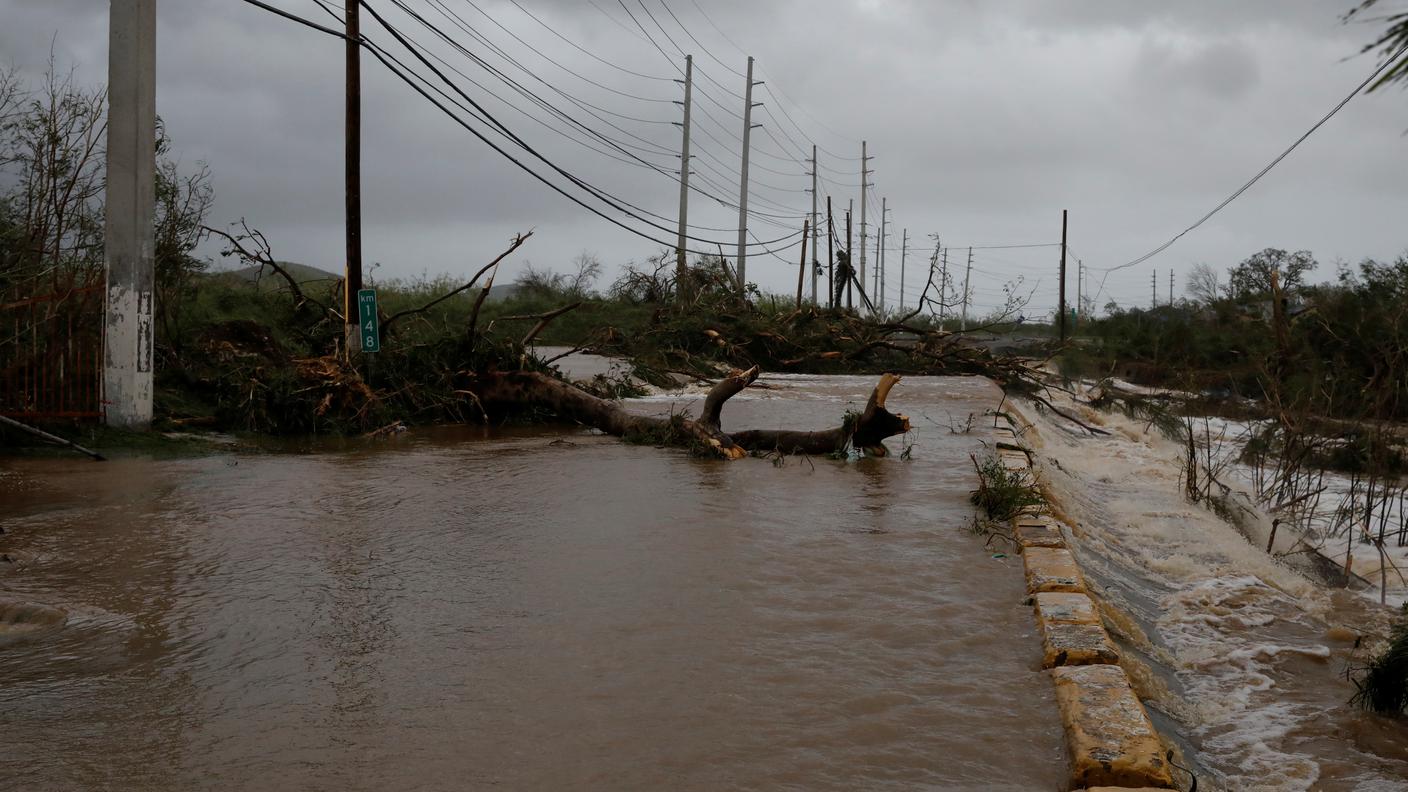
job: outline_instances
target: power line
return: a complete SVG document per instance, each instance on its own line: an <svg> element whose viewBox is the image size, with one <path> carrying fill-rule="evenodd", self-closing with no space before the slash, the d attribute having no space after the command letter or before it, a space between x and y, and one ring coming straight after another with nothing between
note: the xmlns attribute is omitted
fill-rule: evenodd
<svg viewBox="0 0 1408 792"><path fill-rule="evenodd" d="M547 24L525 8L516 0L508 0L517 8L551 33L569 45L598 61L621 72L646 79L668 82L674 82L673 78L655 76L646 74L629 69L602 58L582 47Z"/></svg>
<svg viewBox="0 0 1408 792"><path fill-rule="evenodd" d="M1106 274L1140 264L1170 247L1182 237L1197 228L1248 190L1290 154L1303 142L1335 115L1376 78L1408 51L1407 43L1397 53L1382 62L1369 76L1278 156L1259 172L1201 218L1166 242L1153 250L1127 263L1109 268L1093 268L1105 270Z"/></svg>
<svg viewBox="0 0 1408 792"><path fill-rule="evenodd" d="M586 125L552 105L533 92L525 88L519 83L466 50L463 46L449 37L441 30L405 7L401 0L391 0L395 4L452 46L472 60L511 86L526 98L610 145L632 159L639 163L638 167L646 167L659 173L673 180L675 176L674 172L661 167L625 150L622 146L627 146L642 151L646 150L639 147L610 138ZM463 19L450 12L452 24L456 24L461 29L485 43L507 61L517 66L552 89L557 90L555 87L533 74L514 59L491 42L485 39L465 23ZM511 103L507 102L457 69L446 64L446 66L499 100L520 112L524 112ZM667 223L671 219L621 200L628 206ZM716 197L696 187L690 187L693 191L722 203L727 203ZM587 112L603 122L629 135L630 133L603 119L588 110ZM732 230L713 227L697 226L693 226L701 230L721 231ZM437 92L453 103L458 103L437 89ZM430 55L440 62L446 63L440 58L432 53ZM607 153L597 151L619 161L623 161ZM790 219L792 210L787 207L782 207L790 213L786 216ZM541 120L530 115L529 117L541 124ZM559 90L556 92L564 94L571 101L572 97ZM667 149L661 148L663 152L672 153ZM586 144L568 136L578 143ZM554 128L560 135L564 133ZM750 212L750 217L755 213ZM657 152L647 152L653 154Z"/></svg>
<svg viewBox="0 0 1408 792"><path fill-rule="evenodd" d="M472 7L496 26L520 44L532 51L548 62L562 70L590 84L614 94L636 100L653 103L668 104L673 104L673 100L647 97L622 91L594 80L579 71L564 65L520 37L484 10L472 0L464 0ZM439 0L431 0L433 5L444 7L444 3Z"/></svg>
<svg viewBox="0 0 1408 792"><path fill-rule="evenodd" d="M396 58L364 36L356 43L367 50L398 78L497 153L554 191L592 213L630 233L669 248L673 244L657 238L608 215L557 185L496 144L457 115L408 74L409 69L400 67ZM600 192L547 161L510 132L473 100L464 96L489 123L497 127L500 132L559 172L579 187L621 212L638 220L642 219L614 204ZM347 36L343 33L273 7L258 0L243 0L249 4L337 38L347 40ZM429 63L423 60L369 4L362 2L363 6L395 37L444 81L453 85ZM797 232L777 240L784 241L801 234ZM690 250L698 254L709 254L709 251ZM718 243L694 238L698 241Z"/></svg>

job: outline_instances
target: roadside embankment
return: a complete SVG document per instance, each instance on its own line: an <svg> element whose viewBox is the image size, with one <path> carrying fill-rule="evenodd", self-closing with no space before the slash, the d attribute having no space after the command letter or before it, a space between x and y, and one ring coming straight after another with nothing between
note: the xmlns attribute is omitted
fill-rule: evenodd
<svg viewBox="0 0 1408 792"><path fill-rule="evenodd" d="M1124 670L1119 665L1119 652L1106 631L1084 579L1060 529L1044 507L1032 507L1013 520L1012 531L1023 557L1026 585L1043 639L1043 667L1052 677L1067 745L1072 788L1100 787L1169 789L1174 784L1161 740ZM1011 427L996 428L998 455L1006 470L1035 479L1030 457Z"/></svg>

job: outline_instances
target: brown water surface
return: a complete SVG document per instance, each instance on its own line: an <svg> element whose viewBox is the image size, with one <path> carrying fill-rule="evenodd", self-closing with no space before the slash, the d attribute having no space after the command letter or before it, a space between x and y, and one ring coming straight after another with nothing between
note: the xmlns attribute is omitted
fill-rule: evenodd
<svg viewBox="0 0 1408 792"><path fill-rule="evenodd" d="M714 462L574 431L433 429L333 452L156 459L0 461L0 549L20 562L0 565L0 595L67 608L67 624L0 636L0 790L917 789L1055 790L1064 776L1058 723L1016 561L994 558L967 529L973 472L967 456L985 433L951 434L947 426L996 403L995 390L981 379L906 379L890 400L915 421L913 459ZM797 377L730 401L725 426L826 427L864 399L872 379ZM638 401L635 409L661 411L686 406L684 397Z"/></svg>

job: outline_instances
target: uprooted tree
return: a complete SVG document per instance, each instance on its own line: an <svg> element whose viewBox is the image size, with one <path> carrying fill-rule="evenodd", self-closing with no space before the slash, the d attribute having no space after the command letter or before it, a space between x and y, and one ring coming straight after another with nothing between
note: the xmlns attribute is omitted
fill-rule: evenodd
<svg viewBox="0 0 1408 792"><path fill-rule="evenodd" d="M908 417L890 412L885 405L888 394L901 377L885 373L873 390L863 411L847 415L839 427L820 431L769 430L752 429L726 433L721 426L721 413L726 401L753 383L760 372L757 366L721 379L707 394L700 417L693 419L677 414L665 418L628 413L619 403L594 396L578 387L542 373L529 371L495 372L475 376L470 389L484 406L531 405L545 408L557 415L615 436L690 448L701 454L737 459L752 453L833 454L853 448L873 456L885 456L888 452L882 441L910 430Z"/></svg>

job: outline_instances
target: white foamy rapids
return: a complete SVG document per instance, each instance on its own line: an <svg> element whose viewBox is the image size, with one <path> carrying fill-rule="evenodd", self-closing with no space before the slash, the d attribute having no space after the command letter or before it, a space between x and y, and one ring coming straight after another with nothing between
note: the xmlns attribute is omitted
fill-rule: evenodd
<svg viewBox="0 0 1408 792"><path fill-rule="evenodd" d="M1076 431L1058 417L1025 408L1037 431L1026 436L1061 516L1073 522L1074 550L1097 596L1132 618L1149 636L1126 636L1153 660L1155 674L1172 676L1174 692L1143 691L1182 724L1180 730L1197 749L1197 762L1216 777L1200 777L1200 789L1257 790L1308 790L1321 788L1325 747L1322 742L1304 739L1304 727L1345 702L1304 694L1304 689L1336 674L1324 641L1330 598L1315 583L1277 562L1210 511L1184 500L1181 477L1183 448L1138 421L1097 413L1062 396L1057 405L1091 424L1103 424L1111 435L1094 437ZM1342 789L1371 790L1388 781L1408 789L1402 778L1369 773Z"/></svg>

